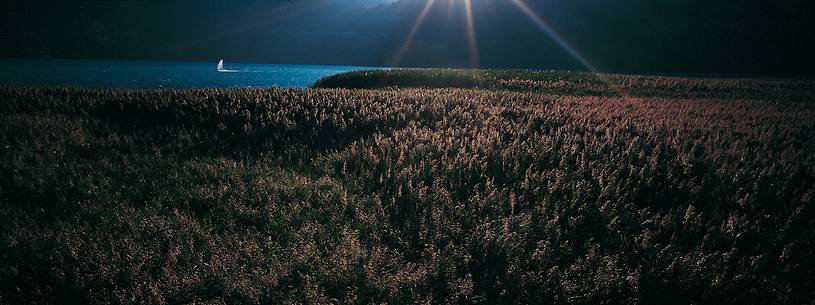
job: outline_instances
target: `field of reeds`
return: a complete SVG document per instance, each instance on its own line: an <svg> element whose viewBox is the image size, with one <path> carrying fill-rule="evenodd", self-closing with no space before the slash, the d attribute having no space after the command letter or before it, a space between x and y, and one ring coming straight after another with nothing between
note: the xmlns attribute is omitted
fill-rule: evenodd
<svg viewBox="0 0 815 305"><path fill-rule="evenodd" d="M732 78L674 77L658 76L601 74L581 72L522 70L471 70L449 69L387 69L381 70L347 72L325 77L313 85L317 88L373 89L378 88L482 88L515 91L529 91L543 93L565 95L657 97L739 99L754 99L780 101L810 101L815 94L815 82L808 80Z"/></svg>
<svg viewBox="0 0 815 305"><path fill-rule="evenodd" d="M0 87L0 304L58 303L74 304L409 303L491 304L496 303L583 304L807 304L815 298L815 101L800 81L765 81L704 80L639 83L632 76L625 93L599 81L591 90L536 90L559 87L555 81L507 78L499 88L269 89L105 90L58 88Z"/></svg>

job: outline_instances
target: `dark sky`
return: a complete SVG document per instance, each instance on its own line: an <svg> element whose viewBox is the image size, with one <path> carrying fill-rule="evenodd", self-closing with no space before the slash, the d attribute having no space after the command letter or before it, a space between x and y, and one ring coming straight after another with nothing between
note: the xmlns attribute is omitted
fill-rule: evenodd
<svg viewBox="0 0 815 305"><path fill-rule="evenodd" d="M510 0L471 0L478 58L475 62L469 48L464 0L436 0L405 53L398 55L425 4L426 0L230 0L217 1L159 0L71 1L7 0L0 3L0 57L35 57L214 61L221 57L231 61L270 63L293 63L428 67L467 67L475 64L485 68L586 69L575 57L544 32ZM686 74L737 74L811 77L815 72L815 52L811 49L815 34L815 0L525 0L526 4L564 41L594 67L604 72Z"/></svg>

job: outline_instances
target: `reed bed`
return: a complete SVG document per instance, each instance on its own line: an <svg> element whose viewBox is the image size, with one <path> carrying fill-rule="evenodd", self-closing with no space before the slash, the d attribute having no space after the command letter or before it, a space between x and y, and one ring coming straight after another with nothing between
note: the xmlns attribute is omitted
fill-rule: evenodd
<svg viewBox="0 0 815 305"><path fill-rule="evenodd" d="M801 304L815 299L815 136L815 103L801 99L795 83L743 90L741 82L682 83L681 95L663 81L641 86L657 88L648 97L610 93L585 95L557 94L539 90L390 88L373 90L305 89L94 90L63 88L0 87L0 303L359 303L746 304ZM510 81L500 86L564 86L539 80ZM734 95L709 95L722 87L746 92Z"/></svg>

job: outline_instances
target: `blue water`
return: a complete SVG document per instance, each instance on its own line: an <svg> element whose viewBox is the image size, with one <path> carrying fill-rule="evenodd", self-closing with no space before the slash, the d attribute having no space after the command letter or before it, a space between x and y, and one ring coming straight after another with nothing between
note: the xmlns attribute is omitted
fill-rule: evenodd
<svg viewBox="0 0 815 305"><path fill-rule="evenodd" d="M306 65L251 64L225 62L225 69L240 71L236 73L218 73L215 69L217 62L173 62L141 61L87 60L30 59L0 59L0 84L33 85L49 85L100 88L185 88L208 87L306 87L323 77L343 72L358 70L383 69L374 67Z"/></svg>

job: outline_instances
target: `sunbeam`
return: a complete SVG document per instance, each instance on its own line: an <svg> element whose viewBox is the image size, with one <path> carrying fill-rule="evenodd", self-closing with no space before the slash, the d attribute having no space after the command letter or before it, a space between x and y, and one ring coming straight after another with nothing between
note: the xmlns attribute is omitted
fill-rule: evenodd
<svg viewBox="0 0 815 305"><path fill-rule="evenodd" d="M590 71L593 75L609 85L612 91L619 95L623 100L631 101L631 97L622 86L618 86L612 79L601 74L599 70L564 39L552 28L546 20L538 15L521 0L512 0L513 3L541 30L549 37L553 40L583 66Z"/></svg>
<svg viewBox="0 0 815 305"><path fill-rule="evenodd" d="M470 64L471 68L478 68L480 64L479 65L478 45L475 31L475 27L473 17L472 0L464 0L466 20L468 45Z"/></svg>
<svg viewBox="0 0 815 305"><path fill-rule="evenodd" d="M538 15L521 0L511 0L533 23L535 23L538 28L544 32L562 48L570 54L575 60L579 61L581 65L593 72L599 72L592 64L567 42L549 25L547 21Z"/></svg>
<svg viewBox="0 0 815 305"><path fill-rule="evenodd" d="M417 19L407 37L402 47L401 47L392 61L392 65L395 66L402 60L402 58L410 47L414 38L424 21L433 5L436 0L428 0L425 4Z"/></svg>

